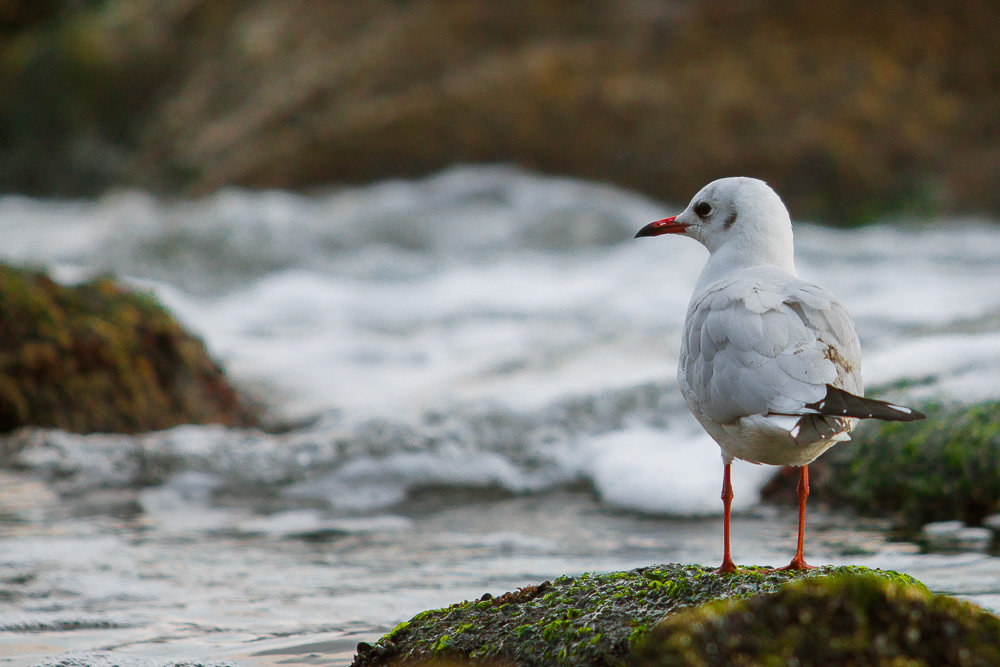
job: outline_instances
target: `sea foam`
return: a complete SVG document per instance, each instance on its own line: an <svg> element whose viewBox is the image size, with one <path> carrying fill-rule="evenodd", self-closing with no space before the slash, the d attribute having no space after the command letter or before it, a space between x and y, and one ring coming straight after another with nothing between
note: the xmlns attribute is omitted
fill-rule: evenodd
<svg viewBox="0 0 1000 667"><path fill-rule="evenodd" d="M719 512L719 450L686 413L674 379L680 332L689 296L706 252L687 238L631 239L636 228L679 209L610 186L542 176L506 167L459 167L426 179L388 182L312 195L227 190L196 201L169 201L125 191L90 202L44 202L18 197L0 197L0 255L5 261L46 267L69 283L106 270L117 273L137 289L151 290L205 341L240 386L263 401L277 433L192 426L136 437L29 431L14 436L15 459L67 490L143 484L163 489L142 498L152 516L171 502L210 504L213 494L193 497L178 474L196 473L228 490L264 488L288 501L323 502L346 513L390 507L422 489L444 486L500 489L510 493L533 493L570 484L588 483L608 505L650 512L698 514ZM978 400L1000 396L1000 339L993 333L1000 302L1000 229L973 221L946 221L946 227L898 222L853 231L796 225L799 273L832 289L854 315L862 339L867 387L899 399ZM769 468L737 464L737 507L751 505Z"/></svg>

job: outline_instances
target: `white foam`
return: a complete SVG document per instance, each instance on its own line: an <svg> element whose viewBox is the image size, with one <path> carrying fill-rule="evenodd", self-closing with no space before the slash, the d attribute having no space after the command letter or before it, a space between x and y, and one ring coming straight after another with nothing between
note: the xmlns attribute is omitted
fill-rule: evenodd
<svg viewBox="0 0 1000 667"><path fill-rule="evenodd" d="M401 503L413 489L438 485L453 485L471 487L485 487L494 486L516 492L548 487L565 479L553 479L553 471L533 474L520 468L508 459L497 453L479 450L463 451L447 447L442 450L421 452L402 452L383 457L364 457L353 460L330 474L293 485L287 489L286 496L305 498L322 498L338 509L373 509Z"/></svg>
<svg viewBox="0 0 1000 667"><path fill-rule="evenodd" d="M713 515L723 513L720 498L723 466L719 447L708 435L685 426L663 430L639 426L591 438L582 443L581 452L586 473L593 481L603 501L614 506L648 512L679 515ZM736 461L732 467L734 493L733 507L738 510L752 506L757 502L760 489L774 468Z"/></svg>
<svg viewBox="0 0 1000 667"><path fill-rule="evenodd" d="M1000 333L980 333L932 335L898 341L870 351L864 362L865 377L869 385L887 384L912 378L920 380L933 379L936 393L950 395L957 398L1000 396ZM968 384L968 393L959 388Z"/></svg>
<svg viewBox="0 0 1000 667"><path fill-rule="evenodd" d="M673 382L683 313L706 252L689 238L631 239L635 229L676 209L605 185L540 176L508 168L459 167L427 179L387 182L314 196L229 190L195 201L164 202L140 193L121 193L91 202L41 202L18 197L0 197L0 258L50 267L66 281L109 269L154 292L191 328L200 334L237 382L266 401L273 416L311 425L281 437L226 429L178 429L133 440L52 433L34 438L20 456L21 464L83 488L137 480L146 455L173 471L198 470L226 481L278 485L343 506L372 509L397 503L416 487L438 484L496 486L520 493L583 478L592 480L608 503L652 511L717 512L717 449L691 423ZM895 224L848 231L797 225L797 261L801 273L832 289L854 314L862 339L867 387L914 385L910 397L974 400L1000 397L1000 344L993 321L1000 310L1000 228L968 221L941 221L941 227ZM150 511L179 491L170 485L146 498ZM369 423L391 424L396 436L383 444ZM665 398L652 406L641 387L655 387ZM768 468L753 468L745 482L751 487ZM659 483L673 470L684 471L668 484ZM456 443L455 452L439 448L442 439ZM587 466L562 452L583 453ZM620 404L607 407L608 395L620 395Z"/></svg>

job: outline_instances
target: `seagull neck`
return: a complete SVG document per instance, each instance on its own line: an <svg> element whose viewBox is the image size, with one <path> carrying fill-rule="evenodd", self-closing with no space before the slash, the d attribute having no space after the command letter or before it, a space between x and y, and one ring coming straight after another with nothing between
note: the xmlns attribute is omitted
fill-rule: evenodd
<svg viewBox="0 0 1000 667"><path fill-rule="evenodd" d="M725 244L711 252L698 280L695 291L699 292L711 285L726 278L732 273L750 268L767 266L782 270L793 276L797 276L797 271L794 264L793 252L789 249L774 249L779 251L761 252L759 248L755 252L753 247L741 246L737 244Z"/></svg>

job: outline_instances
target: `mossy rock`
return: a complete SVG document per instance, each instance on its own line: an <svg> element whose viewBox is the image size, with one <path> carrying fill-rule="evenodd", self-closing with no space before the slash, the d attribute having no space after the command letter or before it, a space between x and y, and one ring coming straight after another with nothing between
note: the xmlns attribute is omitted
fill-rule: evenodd
<svg viewBox="0 0 1000 667"><path fill-rule="evenodd" d="M54 427L75 432L140 432L162 429L185 423L218 423L230 425L250 425L254 421L249 407L227 380L200 340L186 332L152 295L127 291L108 276L70 287L58 284L43 273L0 266L0 432L8 432L24 425Z"/></svg>
<svg viewBox="0 0 1000 667"><path fill-rule="evenodd" d="M905 665L909 666L966 665L1000 665L1000 619L976 606L884 577L850 574L792 582L772 594L715 602L675 614L656 626L639 645L629 663L636 666L787 665Z"/></svg>
<svg viewBox="0 0 1000 667"><path fill-rule="evenodd" d="M802 573L769 572L761 568L743 568L738 574L722 575L704 566L674 564L639 568L625 572L564 577L492 598L486 595L481 600L456 604L444 609L424 612L399 625L373 645L360 645L353 667L419 664L426 661L458 660L481 664L528 665L619 665L626 659L651 628L672 612L717 600L748 597L775 591L791 580L862 573L926 593L924 586L907 575L849 567L824 567Z"/></svg>
<svg viewBox="0 0 1000 667"><path fill-rule="evenodd" d="M984 517L1000 511L1000 402L990 401L968 406L921 405L927 420L909 423L866 423L852 436L852 440L835 447L810 466L813 484L811 500L853 509L861 514L896 518L911 537L925 523L944 520L961 520L970 525L979 525ZM765 488L765 493L790 493L794 486L783 481Z"/></svg>

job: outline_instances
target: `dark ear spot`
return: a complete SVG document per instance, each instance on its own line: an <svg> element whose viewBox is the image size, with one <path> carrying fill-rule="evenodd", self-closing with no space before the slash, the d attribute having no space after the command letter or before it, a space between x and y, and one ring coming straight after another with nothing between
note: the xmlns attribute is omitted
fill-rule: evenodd
<svg viewBox="0 0 1000 667"><path fill-rule="evenodd" d="M723 222L724 229L730 229L735 223L737 219L738 215L736 210L729 212Z"/></svg>

